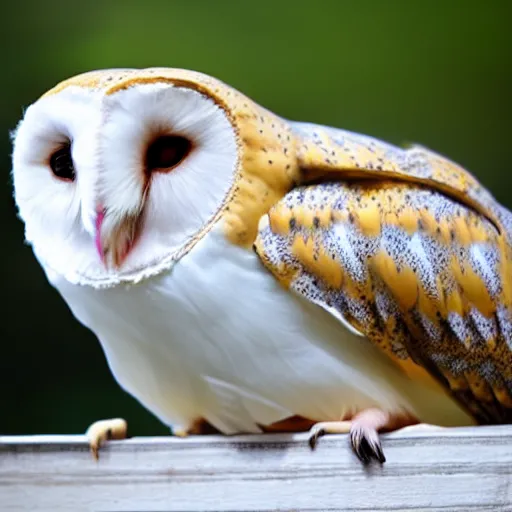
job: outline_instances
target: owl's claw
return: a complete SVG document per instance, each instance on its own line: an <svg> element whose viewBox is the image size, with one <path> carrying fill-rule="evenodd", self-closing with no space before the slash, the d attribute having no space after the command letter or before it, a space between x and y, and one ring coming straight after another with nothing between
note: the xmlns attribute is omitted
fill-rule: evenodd
<svg viewBox="0 0 512 512"><path fill-rule="evenodd" d="M125 439L127 436L127 423L124 419L118 418L111 419L99 420L90 425L85 434L88 439L91 452L95 460L99 460L99 450L104 441L115 439Z"/></svg>
<svg viewBox="0 0 512 512"><path fill-rule="evenodd" d="M373 459L382 464L386 461L378 434L376 430L355 424L352 428L350 433L351 443L354 450L359 459L365 464L368 464Z"/></svg>
<svg viewBox="0 0 512 512"><path fill-rule="evenodd" d="M319 437L328 434L346 434L350 432L352 421L330 421L328 422L321 422L317 423L311 428L309 432L310 436L308 441L311 449L315 448L318 442Z"/></svg>

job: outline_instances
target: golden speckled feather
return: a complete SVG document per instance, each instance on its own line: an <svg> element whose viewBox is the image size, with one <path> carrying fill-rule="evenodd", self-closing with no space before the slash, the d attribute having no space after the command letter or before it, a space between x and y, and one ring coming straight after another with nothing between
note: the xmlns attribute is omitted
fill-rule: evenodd
<svg viewBox="0 0 512 512"><path fill-rule="evenodd" d="M319 183L297 187L271 209L260 225L260 232L255 247L264 264L284 285L313 301L337 310L353 327L367 336L408 373L424 377L423 368L441 381L479 421L486 423L509 421L512 417L512 323L510 235L511 216L462 168L423 148L403 150L358 135L338 132L336 141L322 128L316 127L301 148L305 180ZM299 133L304 137L305 125L300 125Z"/></svg>

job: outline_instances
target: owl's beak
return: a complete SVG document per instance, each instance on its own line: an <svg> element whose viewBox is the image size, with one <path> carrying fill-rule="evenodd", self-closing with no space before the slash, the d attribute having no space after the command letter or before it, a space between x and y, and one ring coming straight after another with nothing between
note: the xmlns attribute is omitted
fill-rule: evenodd
<svg viewBox="0 0 512 512"><path fill-rule="evenodd" d="M101 235L101 230L105 215L104 209L98 212L95 222L95 243L97 251L103 263L105 263L105 254L103 248L102 240Z"/></svg>
<svg viewBox="0 0 512 512"><path fill-rule="evenodd" d="M138 237L141 224L141 215L128 215L116 222L112 222L107 210L100 210L97 214L95 221L95 246L101 260L106 267L111 266L118 269L121 266L132 249Z"/></svg>

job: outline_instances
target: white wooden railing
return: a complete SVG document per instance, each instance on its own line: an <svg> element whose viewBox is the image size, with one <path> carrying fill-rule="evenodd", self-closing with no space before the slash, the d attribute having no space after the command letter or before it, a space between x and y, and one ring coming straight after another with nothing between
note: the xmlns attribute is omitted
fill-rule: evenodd
<svg viewBox="0 0 512 512"><path fill-rule="evenodd" d="M512 426L433 430L422 432L407 429L382 436L387 462L382 466L363 467L350 450L347 435L322 437L315 452L309 449L306 434L226 437L140 438L111 442L101 452L100 460L96 463L91 456L84 436L52 436L0 437L0 510L65 511L263 511L417 511L469 512L474 511L512 511Z"/></svg>

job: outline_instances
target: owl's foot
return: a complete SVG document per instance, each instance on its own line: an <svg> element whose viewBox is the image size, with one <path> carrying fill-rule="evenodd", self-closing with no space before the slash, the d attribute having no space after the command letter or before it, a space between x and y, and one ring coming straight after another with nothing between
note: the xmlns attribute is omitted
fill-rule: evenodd
<svg viewBox="0 0 512 512"><path fill-rule="evenodd" d="M95 460L99 460L99 450L101 446L105 441L115 439L125 439L127 436L127 423L124 419L118 418L113 419L106 419L97 421L90 425L86 432L86 435L89 441L91 452Z"/></svg>
<svg viewBox="0 0 512 512"><path fill-rule="evenodd" d="M377 420L372 419L368 419L361 421L354 421L350 433L351 445L359 459L365 464L368 464L373 459L381 464L386 461L382 448L378 432L381 426L376 426Z"/></svg>
<svg viewBox="0 0 512 512"><path fill-rule="evenodd" d="M352 447L358 458L365 464L369 463L372 459L382 464L386 461L382 448L378 432L382 430L394 430L401 427L417 423L417 421L407 416L397 416L376 408L374 409L367 409L357 414L349 421L337 421L317 423L311 428L310 433L309 443L312 449L314 449L320 436L328 434L332 434L349 433Z"/></svg>

